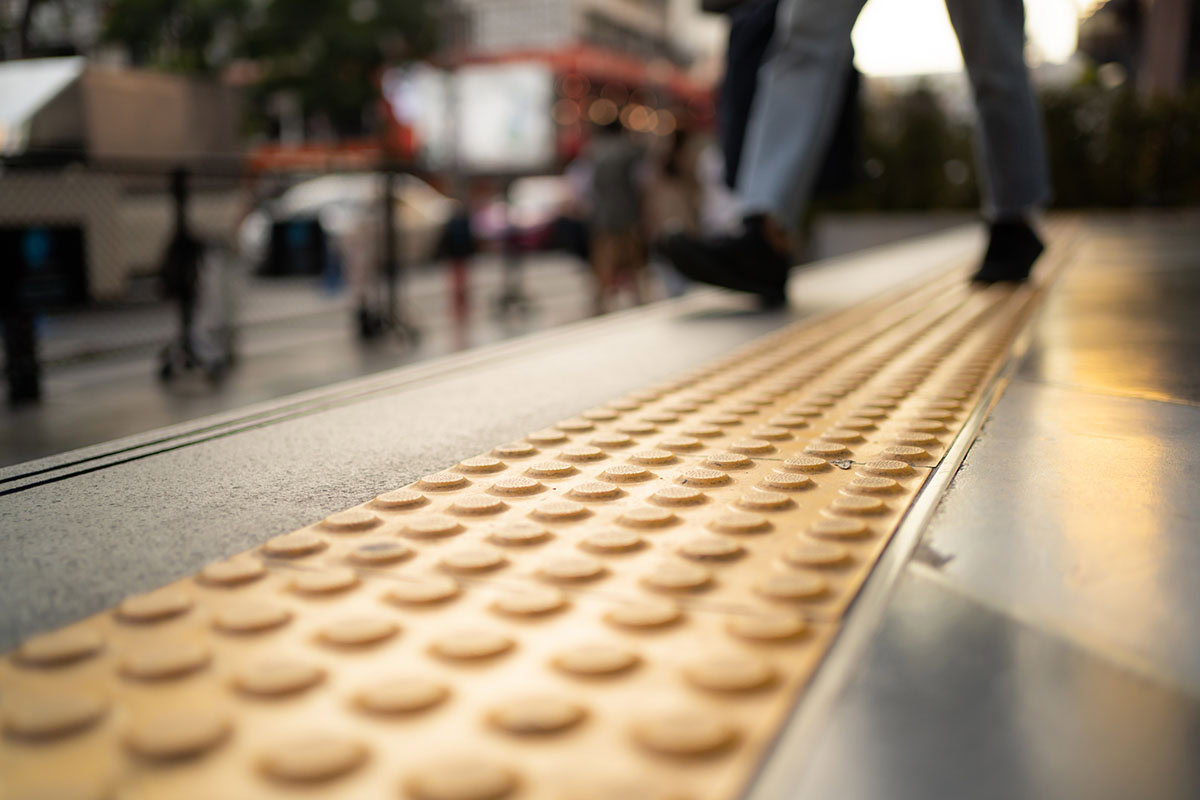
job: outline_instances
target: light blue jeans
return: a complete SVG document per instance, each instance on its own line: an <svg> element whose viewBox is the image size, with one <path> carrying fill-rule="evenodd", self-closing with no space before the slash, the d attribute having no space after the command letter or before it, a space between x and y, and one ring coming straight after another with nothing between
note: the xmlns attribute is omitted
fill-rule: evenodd
<svg viewBox="0 0 1200 800"><path fill-rule="evenodd" d="M796 225L807 203L832 132L845 82L841 78L850 58L850 32L866 0L783 0L780 7L772 53L762 67L747 133L747 159L738 181L738 193L745 214L769 213L784 225ZM983 192L984 215L990 219L1020 216L1048 200L1049 188L1041 119L1024 60L1024 8L1022 0L945 0L971 83L977 113L976 146Z"/></svg>

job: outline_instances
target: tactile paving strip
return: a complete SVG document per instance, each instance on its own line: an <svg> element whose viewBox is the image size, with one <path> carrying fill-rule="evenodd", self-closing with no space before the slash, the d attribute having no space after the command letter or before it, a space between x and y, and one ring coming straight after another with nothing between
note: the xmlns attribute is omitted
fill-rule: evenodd
<svg viewBox="0 0 1200 800"><path fill-rule="evenodd" d="M960 271L813 323L799 323L672 381L638 391L373 499L59 631L28 640L0 664L0 795L7 798L170 798L407 797L416 800L490 800L504 797L645 799L732 798L740 793L838 630L840 621L914 496L955 435L1023 323L1036 293L1028 289L968 290Z"/></svg>

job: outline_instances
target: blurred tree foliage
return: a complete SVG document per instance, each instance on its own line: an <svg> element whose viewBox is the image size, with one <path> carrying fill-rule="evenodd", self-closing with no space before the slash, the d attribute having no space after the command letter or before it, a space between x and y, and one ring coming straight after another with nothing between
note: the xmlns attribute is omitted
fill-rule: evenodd
<svg viewBox="0 0 1200 800"><path fill-rule="evenodd" d="M263 121L265 100L280 90L295 94L306 117L323 119L339 135L358 135L368 128L371 110L378 95L374 75L380 66L428 54L436 43L435 0L113 0L107 15L103 39L126 47L135 65L152 66L194 75L217 76L238 61L249 65L255 78L252 87L252 123Z"/></svg>
<svg viewBox="0 0 1200 800"><path fill-rule="evenodd" d="M1043 91L1041 99L1054 194L1051 205L1061 208L1154 206L1196 204L1200 202L1200 86L1177 98L1161 98L1146 102L1136 97L1130 80L1115 89L1102 86L1090 72L1077 85ZM970 123L945 114L934 94L922 85L912 91L875 98L862 112L862 147L860 180L849 190L823 200L822 207L844 210L917 210L933 208L966 209L978 207L978 189Z"/></svg>

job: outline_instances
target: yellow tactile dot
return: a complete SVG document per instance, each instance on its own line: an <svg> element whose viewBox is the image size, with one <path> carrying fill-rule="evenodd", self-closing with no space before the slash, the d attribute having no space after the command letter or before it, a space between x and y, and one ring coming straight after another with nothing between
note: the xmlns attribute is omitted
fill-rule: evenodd
<svg viewBox="0 0 1200 800"><path fill-rule="evenodd" d="M723 432L720 427L709 424L691 424L681 428L680 432L689 436L703 438L712 438L722 435Z"/></svg>
<svg viewBox="0 0 1200 800"><path fill-rule="evenodd" d="M434 680L417 676L405 676L382 679L367 684L354 694L352 701L355 706L370 713L384 715L409 714L429 709L445 701L450 695L449 688L444 684Z"/></svg>
<svg viewBox="0 0 1200 800"><path fill-rule="evenodd" d="M821 434L822 441L841 443L854 443L863 441L865 437L858 431L838 428L828 430Z"/></svg>
<svg viewBox="0 0 1200 800"><path fill-rule="evenodd" d="M660 504L673 506L680 505L694 505L704 502L707 496L701 491L690 486L669 485L657 490L649 497L650 501Z"/></svg>
<svg viewBox="0 0 1200 800"><path fill-rule="evenodd" d="M573 445L563 449L559 454L559 459L563 461L572 462L584 462L598 460L605 458L606 454L602 449L594 445Z"/></svg>
<svg viewBox="0 0 1200 800"><path fill-rule="evenodd" d="M215 709L196 708L192 709L173 709L134 718L125 733L126 744L136 755L155 760L170 760L194 757L215 747L227 737L232 727L228 714Z"/></svg>
<svg viewBox="0 0 1200 800"><path fill-rule="evenodd" d="M925 403L925 407L930 409L955 411L961 409L963 404L960 398L942 398L929 401Z"/></svg>
<svg viewBox="0 0 1200 800"><path fill-rule="evenodd" d="M737 505L745 509L753 511L779 511L794 505L790 497L780 492L774 491L766 491L758 489L752 489L739 497Z"/></svg>
<svg viewBox="0 0 1200 800"><path fill-rule="evenodd" d="M539 452L537 447L525 442L511 442L493 447L492 454L500 458L520 458L529 457Z"/></svg>
<svg viewBox="0 0 1200 800"><path fill-rule="evenodd" d="M412 538L424 539L429 538L437 538L454 535L462 531L463 527L461 523L453 518L442 514L429 514L409 518L404 521L401 533Z"/></svg>
<svg viewBox="0 0 1200 800"><path fill-rule="evenodd" d="M805 452L809 454L826 458L842 456L847 454L851 451L845 445L840 443L821 440L814 440L805 447Z"/></svg>
<svg viewBox="0 0 1200 800"><path fill-rule="evenodd" d="M568 494L575 499L586 502L591 501L611 500L625 494L620 488L612 484L599 481L588 481L572 487Z"/></svg>
<svg viewBox="0 0 1200 800"><path fill-rule="evenodd" d="M616 399L605 404L609 408L624 412L635 410L641 407L642 403L628 398Z"/></svg>
<svg viewBox="0 0 1200 800"><path fill-rule="evenodd" d="M586 536L579 541L579 546L591 551L599 553L617 553L633 551L642 547L645 543L641 536L634 532L617 529L599 531Z"/></svg>
<svg viewBox="0 0 1200 800"><path fill-rule="evenodd" d="M878 394L871 398L871 406L889 410L896 408L898 404L897 400L886 394Z"/></svg>
<svg viewBox="0 0 1200 800"><path fill-rule="evenodd" d="M842 429L858 431L867 431L875 429L877 426L875 421L871 419L863 417L846 417L837 426Z"/></svg>
<svg viewBox="0 0 1200 800"><path fill-rule="evenodd" d="M770 529L771 523L767 518L757 513L742 511L730 511L719 514L708 523L708 527L718 532L739 534L758 533Z"/></svg>
<svg viewBox="0 0 1200 800"><path fill-rule="evenodd" d="M604 449L621 448L631 446L634 442L633 438L626 434L611 432L603 432L597 434L590 439L590 444Z"/></svg>
<svg viewBox="0 0 1200 800"><path fill-rule="evenodd" d="M782 559L791 566L803 567L822 568L843 566L850 562L849 552L844 548L830 543L814 541L799 541L793 545L782 554Z"/></svg>
<svg viewBox="0 0 1200 800"><path fill-rule="evenodd" d="M532 516L548 521L567 521L587 516L590 512L587 507L575 501L566 499L556 499L543 502L530 512Z"/></svg>
<svg viewBox="0 0 1200 800"><path fill-rule="evenodd" d="M658 442L658 447L670 451L689 451L698 449L702 447L703 443L696 437L683 435L683 436L668 437Z"/></svg>
<svg viewBox="0 0 1200 800"><path fill-rule="evenodd" d="M312 554L324 549L328 545L321 537L309 531L297 531L270 538L262 547L263 552L271 556L289 558L293 558Z"/></svg>
<svg viewBox="0 0 1200 800"><path fill-rule="evenodd" d="M533 522L525 521L517 521L506 524L488 535L488 540L495 544L509 546L520 546L536 544L545 541L551 537L551 533L543 526Z"/></svg>
<svg viewBox="0 0 1200 800"><path fill-rule="evenodd" d="M746 416L758 413L760 409L758 404L748 403L734 403L722 407L720 411L727 414L741 416Z"/></svg>
<svg viewBox="0 0 1200 800"><path fill-rule="evenodd" d="M852 540L866 537L871 534L871 529L864 520L844 517L830 517L816 520L808 529L809 534L816 537L839 540L846 539Z"/></svg>
<svg viewBox="0 0 1200 800"><path fill-rule="evenodd" d="M321 522L322 527L335 532L356 532L368 530L380 524L381 520L376 514L365 509L353 508L331 514Z"/></svg>
<svg viewBox="0 0 1200 800"><path fill-rule="evenodd" d="M915 463L926 461L932 458L929 452L920 447L908 445L894 445L884 449L881 454L884 459L906 461L906 462Z"/></svg>
<svg viewBox="0 0 1200 800"><path fill-rule="evenodd" d="M824 408L818 406L813 404L802 404L800 405L795 405L785 410L785 414L803 417L816 417L824 414Z"/></svg>
<svg viewBox="0 0 1200 800"><path fill-rule="evenodd" d="M904 427L911 431L917 432L934 433L942 433L947 431L947 427L943 422L932 420L924 420L917 419L905 422Z"/></svg>
<svg viewBox="0 0 1200 800"><path fill-rule="evenodd" d="M659 430L658 426L653 423L644 420L624 421L614 426L617 431L635 436L653 433Z"/></svg>
<svg viewBox="0 0 1200 800"><path fill-rule="evenodd" d="M127 677L139 680L154 681L178 678L192 673L207 665L211 658L210 650L202 641L195 639L160 638L140 644L123 655L120 662L120 672Z"/></svg>
<svg viewBox="0 0 1200 800"><path fill-rule="evenodd" d="M637 464L617 464L609 467L601 472L601 477L610 481L623 483L644 481L654 477L652 473L644 467Z"/></svg>
<svg viewBox="0 0 1200 800"><path fill-rule="evenodd" d="M761 580L756 587L757 591L764 596L772 599L787 600L807 600L819 598L827 593L828 587L825 581L818 577L804 573L775 573Z"/></svg>
<svg viewBox="0 0 1200 800"><path fill-rule="evenodd" d="M426 605L443 602L457 597L461 590L457 582L450 577L434 575L425 575L421 576L406 576L384 594L384 599L392 603L408 606L413 605Z"/></svg>
<svg viewBox="0 0 1200 800"><path fill-rule="evenodd" d="M493 456L481 455L461 460L456 468L459 472L472 473L489 473L503 470L506 466L503 461Z"/></svg>
<svg viewBox="0 0 1200 800"><path fill-rule="evenodd" d="M743 469L752 466L754 462L747 456L741 453L729 452L722 452L713 454L705 458L703 463L707 466L722 470L739 469Z"/></svg>
<svg viewBox="0 0 1200 800"><path fill-rule="evenodd" d="M720 561L733 559L740 556L745 552L743 546L732 539L713 535L700 535L687 540L679 546L679 553L688 558L705 561L712 560Z"/></svg>
<svg viewBox="0 0 1200 800"><path fill-rule="evenodd" d="M468 485L469 481L463 475L453 472L445 471L428 475L423 477L418 481L418 485L423 489L428 490L449 490L461 488Z"/></svg>
<svg viewBox="0 0 1200 800"><path fill-rule="evenodd" d="M736 729L718 717L699 710L682 709L645 717L634 724L632 730L635 740L645 748L664 755L680 757L696 757L714 754L728 748L737 738Z"/></svg>
<svg viewBox="0 0 1200 800"><path fill-rule="evenodd" d="M340 777L358 768L367 760L368 751L365 745L358 740L326 733L315 733L284 740L264 751L260 759L261 767L266 774L279 780L300 783L311 783L327 781Z"/></svg>
<svg viewBox="0 0 1200 800"><path fill-rule="evenodd" d="M667 424L676 422L680 419L677 414L665 411L653 412L643 414L642 420L657 424Z"/></svg>
<svg viewBox="0 0 1200 800"><path fill-rule="evenodd" d="M537 569L538 575L547 580L566 582L579 582L593 580L603 576L607 571L603 563L589 556L581 554L571 554L552 557L543 562Z"/></svg>
<svg viewBox="0 0 1200 800"><path fill-rule="evenodd" d="M913 474L914 470L912 466L905 461L888 459L882 459L865 462L861 467L861 471L871 475L894 478Z"/></svg>
<svg viewBox="0 0 1200 800"><path fill-rule="evenodd" d="M499 800L511 794L518 787L518 779L515 773L492 762L470 758L458 758L449 760L439 760L422 767L412 774L405 783L406 793L414 800Z"/></svg>
<svg viewBox="0 0 1200 800"><path fill-rule="evenodd" d="M532 477L516 475L502 478L493 483L490 488L491 492L506 496L522 496L534 494L542 491L546 488L544 484Z"/></svg>
<svg viewBox="0 0 1200 800"><path fill-rule="evenodd" d="M612 608L604 614L604 619L610 623L624 628L641 629L658 628L673 624L682 618L682 612L678 605L672 601L647 599L639 601L623 603Z"/></svg>
<svg viewBox="0 0 1200 800"><path fill-rule="evenodd" d="M784 427L770 425L757 428L751 431L750 434L753 439L769 441L785 441L793 438L793 434Z"/></svg>
<svg viewBox="0 0 1200 800"><path fill-rule="evenodd" d="M586 419L569 419L557 423L555 427L559 430L570 433L586 432L594 430L595 426L593 422Z"/></svg>
<svg viewBox="0 0 1200 800"><path fill-rule="evenodd" d="M675 514L666 509L645 506L628 509L617 517L617 521L621 524L639 529L663 527L675 523L678 519Z"/></svg>
<svg viewBox="0 0 1200 800"><path fill-rule="evenodd" d="M399 509L416 507L426 502L425 496L416 490L406 488L402 488L378 495L373 502L376 506L385 509Z"/></svg>
<svg viewBox="0 0 1200 800"><path fill-rule="evenodd" d="M803 474L784 472L775 470L762 477L761 484L776 490L791 491L812 488L815 484L809 476Z"/></svg>
<svg viewBox="0 0 1200 800"><path fill-rule="evenodd" d="M243 692L253 695L265 697L278 697L296 693L312 687L324 680L326 674L324 668L312 663L284 656L272 655L253 662L239 669L233 676L233 686Z"/></svg>
<svg viewBox="0 0 1200 800"><path fill-rule="evenodd" d="M871 515L884 513L889 509L882 499L877 497L850 495L837 497L830 506L830 512L841 515Z"/></svg>
<svg viewBox="0 0 1200 800"><path fill-rule="evenodd" d="M678 460L676 456L668 450L664 449L653 448L635 452L630 455L628 460L633 464L646 465L661 465L673 463Z"/></svg>
<svg viewBox="0 0 1200 800"><path fill-rule="evenodd" d="M741 454L761 455L773 452L776 448L772 443L763 439L745 438L733 441L728 446L731 451Z"/></svg>
<svg viewBox="0 0 1200 800"><path fill-rule="evenodd" d="M534 695L509 699L492 709L487 717L498 728L516 735L543 735L561 732L575 726L583 720L586 714L584 707L565 698L542 695Z"/></svg>
<svg viewBox="0 0 1200 800"><path fill-rule="evenodd" d="M730 414L711 414L704 417L699 420L704 424L722 427L737 425L742 423L741 417Z"/></svg>
<svg viewBox="0 0 1200 800"><path fill-rule="evenodd" d="M303 594L330 594L348 590L358 585L360 581L358 575L351 567L334 567L310 571L299 572L292 576L289 582L290 588L295 592Z"/></svg>
<svg viewBox="0 0 1200 800"><path fill-rule="evenodd" d="M507 562L506 557L500 552L488 547L477 546L464 548L447 553L440 558L439 563L442 569L454 572L467 573L475 573L491 571L504 566Z"/></svg>
<svg viewBox="0 0 1200 800"><path fill-rule="evenodd" d="M580 416L586 419L596 421L610 421L616 419L620 414L613 410L605 408L594 408L583 412Z"/></svg>
<svg viewBox="0 0 1200 800"><path fill-rule="evenodd" d="M18 649L16 655L18 660L24 664L32 666L58 666L73 663L92 656L100 652L104 645L104 639L99 631L89 628L74 628L61 630L36 636L25 641Z"/></svg>
<svg viewBox="0 0 1200 800"><path fill-rule="evenodd" d="M681 470L675 478L678 482L686 486L717 486L732 482L730 476L717 470L701 467L695 467Z"/></svg>
<svg viewBox="0 0 1200 800"><path fill-rule="evenodd" d="M893 435L893 441L901 445L910 445L923 447L936 446L939 442L938 437L931 433L916 431L903 431Z"/></svg>
<svg viewBox="0 0 1200 800"><path fill-rule="evenodd" d="M889 410L878 406L869 405L857 408L854 412L854 416L867 419L876 420L884 419L889 416Z"/></svg>
<svg viewBox="0 0 1200 800"><path fill-rule="evenodd" d="M951 420L957 415L953 411L941 409L924 409L916 414L918 419L933 421L944 421Z"/></svg>
<svg viewBox="0 0 1200 800"><path fill-rule="evenodd" d="M664 409L673 413L684 414L696 412L699 408L698 404L692 402L682 401L674 401L663 406Z"/></svg>
<svg viewBox="0 0 1200 800"><path fill-rule="evenodd" d="M0 710L6 732L14 736L32 739L42 739L63 736L81 731L97 722L109 709L109 699L97 690L66 686L57 686L52 690L6 692Z"/></svg>
<svg viewBox="0 0 1200 800"><path fill-rule="evenodd" d="M211 564L202 569L198 576L204 583L222 586L235 586L247 583L262 577L267 573L266 567L258 559L245 555L241 555L227 560Z"/></svg>
<svg viewBox="0 0 1200 800"><path fill-rule="evenodd" d="M527 475L540 478L562 478L576 473L577 469L571 464L567 462L555 460L550 460L531 465L526 471Z"/></svg>
<svg viewBox="0 0 1200 800"><path fill-rule="evenodd" d="M176 588L165 588L143 594L130 596L121 602L117 609L118 616L125 621L142 623L158 621L174 617L190 610L193 604L192 598L186 593Z"/></svg>
<svg viewBox="0 0 1200 800"><path fill-rule="evenodd" d="M282 626L292 619L292 613L288 608L268 601L258 600L246 600L217 609L214 613L213 624L217 629L228 633L241 634L262 632Z"/></svg>
<svg viewBox="0 0 1200 800"><path fill-rule="evenodd" d="M352 616L333 620L322 626L318 632L319 639L328 644L350 647L358 647L379 643L394 636L399 630L399 626L387 618L376 616Z"/></svg>
<svg viewBox="0 0 1200 800"><path fill-rule="evenodd" d="M534 445L545 446L559 444L568 441L568 436L563 432L556 430L545 430L528 434L525 439Z"/></svg>
<svg viewBox="0 0 1200 800"><path fill-rule="evenodd" d="M514 640L503 634L485 629L463 629L450 632L437 637L430 643L430 649L435 655L454 660L477 660L495 657L508 652L515 646Z"/></svg>
<svg viewBox="0 0 1200 800"><path fill-rule="evenodd" d="M667 561L660 564L642 577L642 583L650 588L665 591L691 591L707 587L712 582L712 575L706 568L680 561Z"/></svg>
<svg viewBox="0 0 1200 800"><path fill-rule="evenodd" d="M495 612L518 617L531 617L543 615L564 609L567 605L567 598L560 590L550 587L530 586L519 590L506 591L498 596L490 605Z"/></svg>
<svg viewBox="0 0 1200 800"><path fill-rule="evenodd" d="M447 510L452 513L467 516L480 516L499 513L505 510L508 506L500 498L482 494L460 496L450 503Z"/></svg>
<svg viewBox="0 0 1200 800"><path fill-rule="evenodd" d="M414 554L413 549L401 541L390 539L375 539L362 542L357 545L347 554L347 558L355 563L372 566L392 563L409 558Z"/></svg>
<svg viewBox="0 0 1200 800"><path fill-rule="evenodd" d="M774 669L764 661L752 657L737 655L718 655L700 659L686 666L683 671L688 681L697 687L714 691L729 692L739 692L750 691L767 687L775 681L776 674Z"/></svg>
<svg viewBox="0 0 1200 800"><path fill-rule="evenodd" d="M768 420L770 426L787 429L800 429L808 426L808 420L802 416L786 414L773 417Z"/></svg>
<svg viewBox="0 0 1200 800"><path fill-rule="evenodd" d="M844 491L855 494L887 494L901 491L902 487L895 479L883 476L859 475L846 487Z"/></svg>
<svg viewBox="0 0 1200 800"><path fill-rule="evenodd" d="M785 460L782 466L785 470L789 470L803 472L820 472L827 471L831 468L829 463L826 459L812 455L794 455Z"/></svg>
<svg viewBox="0 0 1200 800"><path fill-rule="evenodd" d="M801 616L790 614L749 614L743 615L731 616L726 623L727 631L740 638L757 642L781 642L794 639L807 632L808 626Z"/></svg>
<svg viewBox="0 0 1200 800"><path fill-rule="evenodd" d="M588 677L609 676L624 672L637 665L640 659L636 653L628 649L615 645L599 643L585 643L561 651L552 658L552 662L558 669L573 675Z"/></svg>

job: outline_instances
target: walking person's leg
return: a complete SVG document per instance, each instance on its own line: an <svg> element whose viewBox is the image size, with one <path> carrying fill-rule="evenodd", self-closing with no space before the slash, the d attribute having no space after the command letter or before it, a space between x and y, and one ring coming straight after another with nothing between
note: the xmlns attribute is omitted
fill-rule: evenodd
<svg viewBox="0 0 1200 800"><path fill-rule="evenodd" d="M1029 216L1049 199L1049 186L1042 121L1024 57L1025 39L1025 14L1022 0L946 0L946 7L957 36L973 91L977 115L976 147L983 194L983 212L990 225L989 247L975 280L985 282L1024 280L1044 247L1029 224Z"/></svg>
<svg viewBox="0 0 1200 800"><path fill-rule="evenodd" d="M851 55L850 33L865 0L783 0L780 5L771 53L760 70L737 181L737 193L745 216L743 234L705 239L679 234L668 238L661 249L684 275L703 282L758 294L766 306L783 304L791 258L787 233L799 223L837 119L846 82L842 78Z"/></svg>

